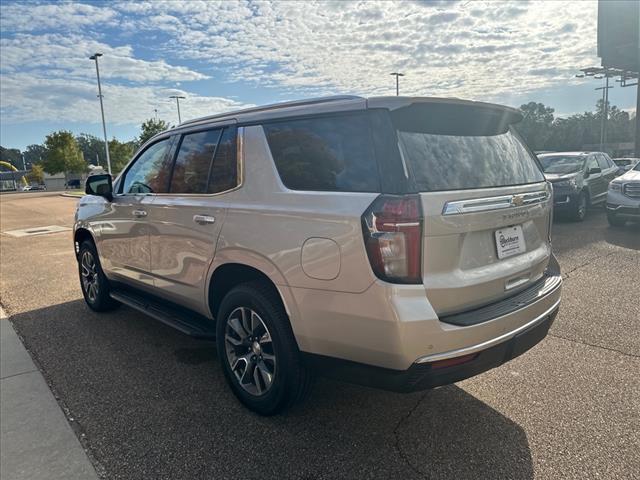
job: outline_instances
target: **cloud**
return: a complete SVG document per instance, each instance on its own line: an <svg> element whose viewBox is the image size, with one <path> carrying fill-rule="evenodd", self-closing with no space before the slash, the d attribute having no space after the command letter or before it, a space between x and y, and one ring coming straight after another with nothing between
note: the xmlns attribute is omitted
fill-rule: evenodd
<svg viewBox="0 0 640 480"><path fill-rule="evenodd" d="M95 81L43 78L24 73L20 73L4 79L2 83L2 104L0 112L4 122L17 123L39 119L54 119L59 118L74 122L96 123L100 121L100 110ZM177 123L175 105L168 97L172 95L182 95L188 97L181 102L182 119L194 118L246 107L250 105L231 99L198 95L181 89L146 86L126 86L107 83L103 84L105 114L110 124L139 124L154 115L156 108L160 118L168 119L173 123Z"/></svg>
<svg viewBox="0 0 640 480"><path fill-rule="evenodd" d="M3 122L41 119L45 115L66 116L81 121L95 120L95 69L87 57L96 50L106 54L100 60L110 118L120 122L148 117L158 102L167 102L160 92L181 82L194 111L208 113L241 103L216 97L195 96L189 82L201 81L247 85L290 97L347 93L367 95L390 95L394 84L389 72L402 71L407 75L400 80L402 94L449 96L495 101L530 91L570 84L573 71L596 63L596 2L392 2L387 1L367 2L261 2L231 1L199 1L30 4L16 3L3 4L1 49L2 101Z"/></svg>

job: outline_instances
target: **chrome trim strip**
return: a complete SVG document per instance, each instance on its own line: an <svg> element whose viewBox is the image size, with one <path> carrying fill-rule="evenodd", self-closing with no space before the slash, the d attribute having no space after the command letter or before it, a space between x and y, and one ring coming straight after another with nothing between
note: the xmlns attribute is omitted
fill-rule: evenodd
<svg viewBox="0 0 640 480"><path fill-rule="evenodd" d="M416 364L427 363L456 357L478 352L503 342L509 339L519 333L541 322L553 311L560 305L561 298L555 304L542 314L531 321L511 331L499 336L478 344L446 352L420 357L414 362ZM561 287L560 283L556 289ZM470 327L462 327L465 328L472 328Z"/></svg>
<svg viewBox="0 0 640 480"><path fill-rule="evenodd" d="M545 190L541 191L531 192L520 194L515 194L455 201L445 203L442 214L443 216L470 213L475 213L502 209L529 206L546 202L550 197L549 192Z"/></svg>

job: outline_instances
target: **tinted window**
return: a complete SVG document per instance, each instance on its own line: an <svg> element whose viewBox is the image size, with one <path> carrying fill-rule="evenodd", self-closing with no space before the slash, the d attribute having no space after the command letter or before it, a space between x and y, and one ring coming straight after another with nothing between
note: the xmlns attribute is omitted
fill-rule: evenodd
<svg viewBox="0 0 640 480"><path fill-rule="evenodd" d="M167 160L167 150L170 144L170 139L164 139L150 146L139 156L126 173L121 192L127 194L165 193L169 177L170 169Z"/></svg>
<svg viewBox="0 0 640 480"><path fill-rule="evenodd" d="M510 125L519 119L517 112L506 109L496 109L463 104L434 102L430 103L418 103L389 112L398 135L400 151L409 174L419 191L433 191L482 188L524 184L544 181L544 177L535 159L517 135L511 130Z"/></svg>
<svg viewBox="0 0 640 480"><path fill-rule="evenodd" d="M171 183L169 191L172 193L180 193L199 194L206 193L209 174L214 153L220 138L221 130L217 129L183 135L182 139L176 159L171 179Z"/></svg>
<svg viewBox="0 0 640 480"><path fill-rule="evenodd" d="M599 167L603 170L610 168L610 167L605 156L601 154L598 154L597 157L597 161L599 165Z"/></svg>
<svg viewBox="0 0 640 480"><path fill-rule="evenodd" d="M296 190L371 192L375 192L380 190L377 168L367 116L362 114L294 120L267 124L263 126L280 178L286 187Z"/></svg>
<svg viewBox="0 0 640 480"><path fill-rule="evenodd" d="M217 193L232 189L237 186L237 173L236 132L236 127L230 127L224 129L223 133L216 151L210 174L208 192L211 193Z"/></svg>
<svg viewBox="0 0 640 480"><path fill-rule="evenodd" d="M544 181L543 176L531 155L516 135L509 131L501 134L488 136L472 136L442 135L417 132L399 131L400 148L418 189L426 191L451 190L516 185Z"/></svg>
<svg viewBox="0 0 640 480"><path fill-rule="evenodd" d="M546 155L538 157L543 169L544 173L551 173L562 174L573 173L581 171L584 165L585 157L574 155Z"/></svg>

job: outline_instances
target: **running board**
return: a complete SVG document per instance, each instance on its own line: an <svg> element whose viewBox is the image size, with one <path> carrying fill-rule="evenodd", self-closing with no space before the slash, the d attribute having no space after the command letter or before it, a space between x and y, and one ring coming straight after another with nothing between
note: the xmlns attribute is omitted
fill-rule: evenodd
<svg viewBox="0 0 640 480"><path fill-rule="evenodd" d="M111 298L145 314L189 336L197 338L211 340L215 339L215 325L214 321L196 313L177 306L173 306L149 296L128 290L123 290L117 289L110 292Z"/></svg>

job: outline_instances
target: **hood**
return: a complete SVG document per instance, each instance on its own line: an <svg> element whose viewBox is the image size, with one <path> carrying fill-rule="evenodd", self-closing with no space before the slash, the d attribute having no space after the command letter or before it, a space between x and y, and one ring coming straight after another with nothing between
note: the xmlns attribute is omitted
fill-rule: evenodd
<svg viewBox="0 0 640 480"><path fill-rule="evenodd" d="M616 180L618 180L640 182L640 171L632 170L630 170L623 175L617 178Z"/></svg>
<svg viewBox="0 0 640 480"><path fill-rule="evenodd" d="M544 173L545 179L551 182L563 180L568 180L574 178L575 178L580 174L577 172L573 173L564 174L554 173Z"/></svg>

